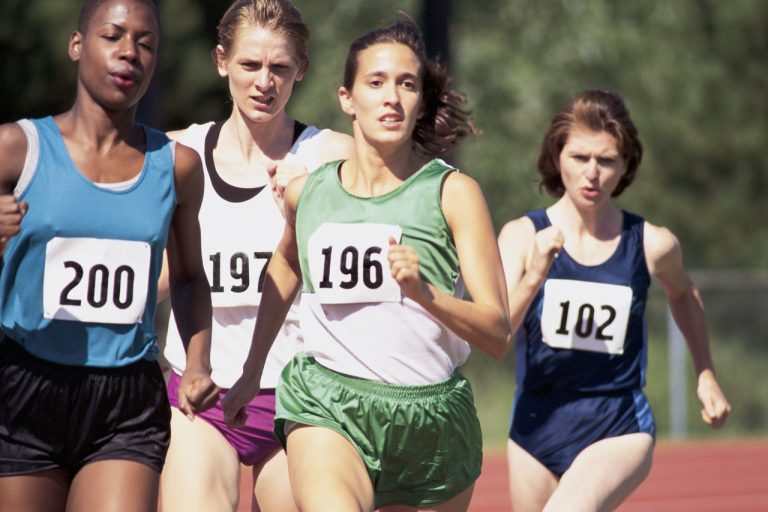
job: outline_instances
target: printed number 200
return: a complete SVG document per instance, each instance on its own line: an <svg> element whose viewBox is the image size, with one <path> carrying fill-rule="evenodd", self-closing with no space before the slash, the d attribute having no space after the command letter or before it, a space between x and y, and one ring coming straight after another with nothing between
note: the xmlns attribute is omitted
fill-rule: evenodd
<svg viewBox="0 0 768 512"><path fill-rule="evenodd" d="M97 264L88 271L86 301L94 308L104 307L109 297L109 270L105 265ZM123 265L117 268L113 276L112 295L112 302L118 309L126 309L132 304L135 273L131 267ZM83 267L79 263L72 261L65 261L64 268L72 268L75 272L74 278L65 286L60 295L60 305L78 306L82 305L82 300L70 297L71 292L82 280L85 274ZM125 288L125 298L121 297Z"/></svg>

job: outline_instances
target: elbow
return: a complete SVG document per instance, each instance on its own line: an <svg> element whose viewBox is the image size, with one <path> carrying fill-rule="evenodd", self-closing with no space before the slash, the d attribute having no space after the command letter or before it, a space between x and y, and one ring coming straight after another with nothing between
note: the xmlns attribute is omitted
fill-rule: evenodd
<svg viewBox="0 0 768 512"><path fill-rule="evenodd" d="M496 338L496 340L488 354L496 360L501 360L506 356L512 346L513 334L508 320L505 316L501 331Z"/></svg>

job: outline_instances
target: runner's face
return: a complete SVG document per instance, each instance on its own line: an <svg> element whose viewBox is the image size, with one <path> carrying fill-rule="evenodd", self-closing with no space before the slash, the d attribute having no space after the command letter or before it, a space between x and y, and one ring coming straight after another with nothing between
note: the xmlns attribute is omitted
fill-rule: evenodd
<svg viewBox="0 0 768 512"><path fill-rule="evenodd" d="M264 27L253 26L239 29L229 55L225 56L222 46L217 47L218 70L222 77L228 77L230 93L236 106L246 119L256 122L268 121L283 111L291 95L294 83L303 79L303 71L296 62L292 45L287 38Z"/></svg>
<svg viewBox="0 0 768 512"><path fill-rule="evenodd" d="M131 0L114 0L100 5L94 12L85 33L76 32L71 38L69 50L71 58L78 63L78 82L93 100L110 110L122 110L134 106L145 93L155 68L159 33L159 27L155 13L149 5Z"/></svg>
<svg viewBox="0 0 768 512"><path fill-rule="evenodd" d="M358 66L352 89L341 88L339 92L342 109L355 120L356 135L360 135L373 145L401 145L409 142L422 108L422 95L421 64L412 50L405 45L394 43L383 43L366 48L357 55Z"/></svg>
<svg viewBox="0 0 768 512"><path fill-rule="evenodd" d="M613 193L626 170L626 164L619 151L616 140L610 133L603 131L598 132L576 126L571 131L567 141L560 154L559 161L561 177L568 196L577 206L591 208L610 200Z"/></svg>

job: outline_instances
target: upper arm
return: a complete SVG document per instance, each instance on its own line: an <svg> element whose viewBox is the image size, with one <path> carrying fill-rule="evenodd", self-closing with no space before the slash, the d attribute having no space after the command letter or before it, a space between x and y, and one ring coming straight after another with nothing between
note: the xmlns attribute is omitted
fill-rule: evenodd
<svg viewBox="0 0 768 512"><path fill-rule="evenodd" d="M651 276L658 280L668 297L675 298L687 293L692 288L692 283L683 265L682 250L678 240L672 232L666 228L654 225L646 221L644 225L644 249L648 268Z"/></svg>
<svg viewBox="0 0 768 512"><path fill-rule="evenodd" d="M506 302L504 278L499 251L490 214L482 192L477 182L463 173L455 172L448 175L445 180L442 193L442 207L456 246L463 279L474 302L489 305L499 305L506 311Z"/></svg>
<svg viewBox="0 0 768 512"><path fill-rule="evenodd" d="M16 123L7 123L0 126L0 193L5 194L11 194L16 186L24 166L26 158L27 146L27 139L21 127Z"/></svg>
<svg viewBox="0 0 768 512"><path fill-rule="evenodd" d="M510 292L519 282L525 272L526 264L535 235L535 227L529 217L524 216L513 220L504 225L499 233L498 244L502 261L507 288Z"/></svg>
<svg viewBox="0 0 768 512"><path fill-rule="evenodd" d="M171 280L184 279L202 271L202 267L200 231L198 217L203 195L204 183L201 164L198 154L193 150L178 143L176 147L175 170L175 184L177 203L171 225L171 231L169 235L168 256L169 276Z"/></svg>

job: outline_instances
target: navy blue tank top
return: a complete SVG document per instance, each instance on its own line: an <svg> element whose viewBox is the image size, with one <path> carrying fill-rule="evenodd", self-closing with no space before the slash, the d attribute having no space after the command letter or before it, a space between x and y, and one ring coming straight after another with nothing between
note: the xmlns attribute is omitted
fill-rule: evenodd
<svg viewBox="0 0 768 512"><path fill-rule="evenodd" d="M646 335L645 312L650 276L645 259L643 240L644 218L623 211L623 225L620 242L612 255L600 265L588 266L577 263L564 249L560 252L526 314L516 344L518 386L525 392L539 392L558 390L579 393L595 393L639 389L645 385L646 351ZM527 213L537 232L551 225L544 208Z"/></svg>

